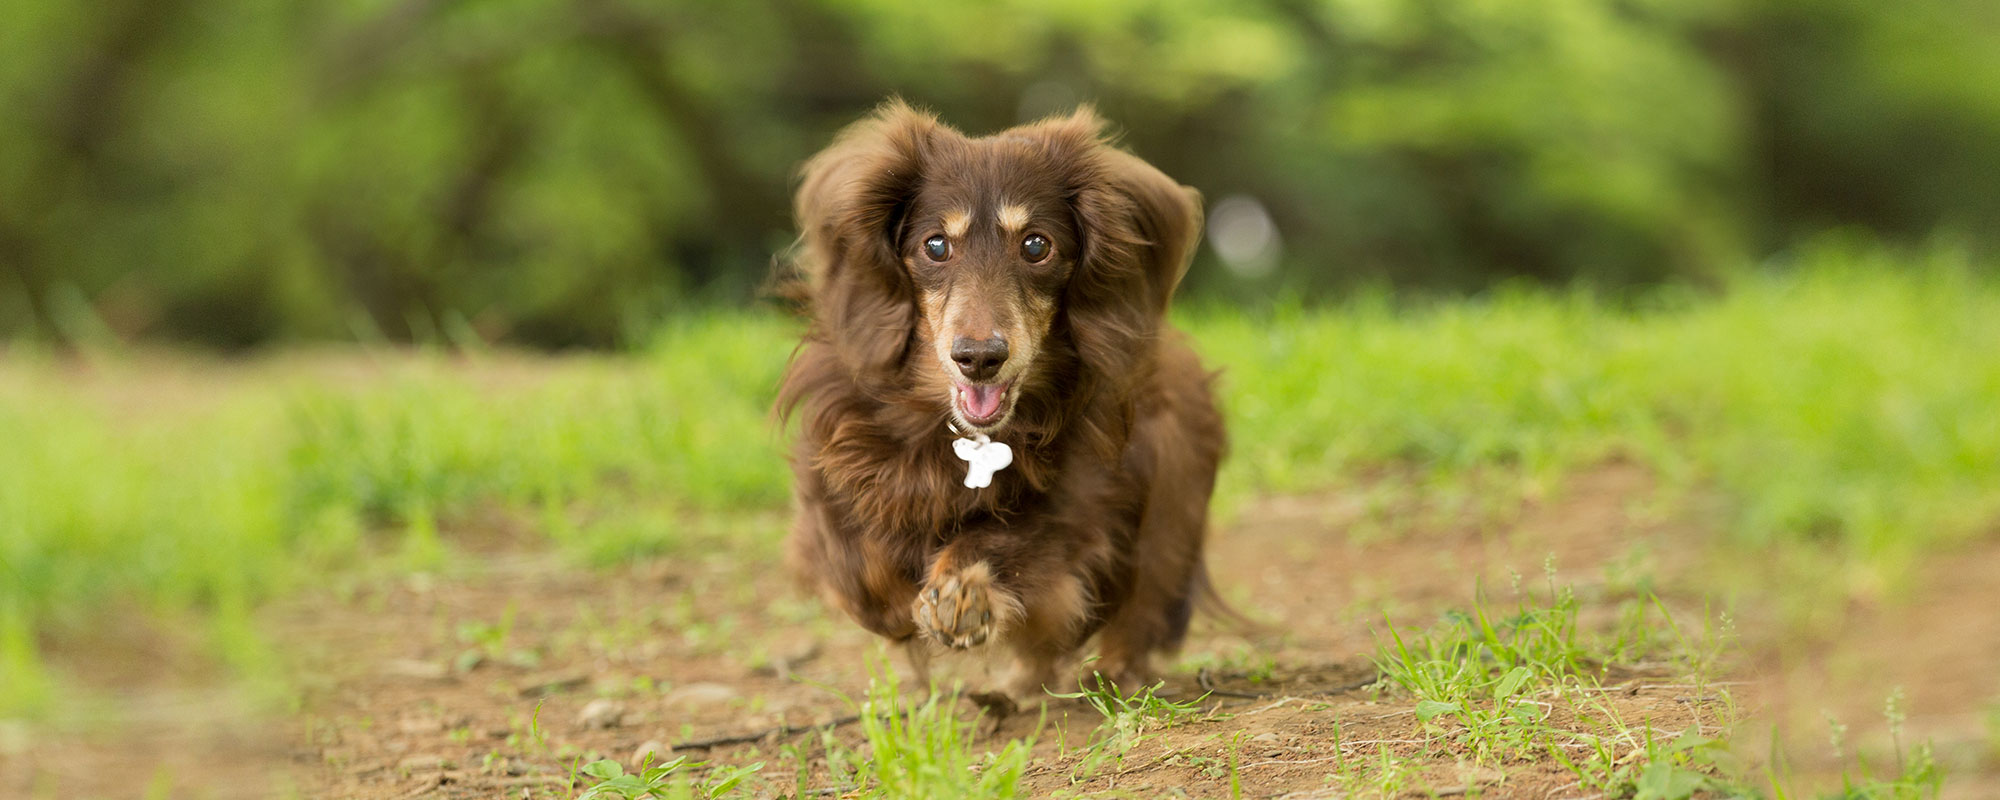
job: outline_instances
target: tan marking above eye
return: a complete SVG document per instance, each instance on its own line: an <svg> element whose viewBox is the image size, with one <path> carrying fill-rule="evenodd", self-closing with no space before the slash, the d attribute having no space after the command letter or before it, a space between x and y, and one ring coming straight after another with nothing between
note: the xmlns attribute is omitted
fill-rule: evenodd
<svg viewBox="0 0 2000 800"><path fill-rule="evenodd" d="M1025 228L1030 218L1028 209L1024 206L1015 204L1003 204L998 211L997 219L1002 227L1010 233L1016 233Z"/></svg>
<svg viewBox="0 0 2000 800"><path fill-rule="evenodd" d="M971 219L970 214L962 210L947 211L942 216L942 224L947 235L953 238L962 238L968 231Z"/></svg>

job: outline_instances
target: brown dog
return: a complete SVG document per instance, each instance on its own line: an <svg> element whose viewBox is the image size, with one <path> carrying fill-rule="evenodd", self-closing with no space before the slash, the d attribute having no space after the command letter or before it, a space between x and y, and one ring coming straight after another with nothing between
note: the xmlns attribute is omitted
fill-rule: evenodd
<svg viewBox="0 0 2000 800"><path fill-rule="evenodd" d="M906 646L920 673L932 647L965 648L995 641L1013 655L1016 668L1001 689L1017 701L1037 701L1070 656L1097 635L1102 672L1130 691L1152 680L1151 655L1179 647L1196 602L1213 600L1202 559L1207 509L1225 437L1206 373L1164 316L1200 233L1200 196L1139 159L1106 143L1100 119L1087 110L978 138L968 137L896 101L851 127L807 164L795 207L804 243L798 265L811 326L782 383L779 407L803 421L793 460L798 508L789 555L797 573L867 629ZM1003 443L1013 455L984 488L968 488L968 447L990 456Z"/></svg>

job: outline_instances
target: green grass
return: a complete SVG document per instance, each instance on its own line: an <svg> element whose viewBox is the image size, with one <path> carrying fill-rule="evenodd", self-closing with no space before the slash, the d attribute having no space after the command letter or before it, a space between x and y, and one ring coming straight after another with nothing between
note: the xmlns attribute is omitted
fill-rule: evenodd
<svg viewBox="0 0 2000 800"><path fill-rule="evenodd" d="M962 695L957 686L947 689L933 685L928 692L908 693L891 668L871 661L868 693L858 702L842 697L856 713L866 748L858 750L843 743L830 728L821 730L818 744L831 786L815 786L807 753L795 745L786 749L797 762L795 797L832 794L869 800L914 800L935 797L958 797L1006 800L1020 795L1020 784L1030 764L1035 736L1004 741L982 741L976 731L981 719L960 713Z"/></svg>
<svg viewBox="0 0 2000 800"><path fill-rule="evenodd" d="M1223 367L1235 448L1227 483L1236 490L1312 490L1382 465L1414 465L1446 486L1474 471L1502 468L1538 482L1614 456L1641 462L1676 485L1718 488L1731 507L1723 522L1731 539L1748 545L1813 540L1870 558L1965 538L2000 519L2000 420L1991 398L2000 397L2000 288L1950 252L1907 258L1829 250L1787 270L1743 276L1716 300L1664 291L1636 310L1611 309L1584 293L1507 292L1486 300L1403 307L1377 298L1329 310L1286 308L1264 317L1193 313L1187 321L1212 361Z"/></svg>
<svg viewBox="0 0 2000 800"><path fill-rule="evenodd" d="M655 765L649 757L628 774L616 760L599 760L580 767L579 774L596 781L578 796L578 800L709 800L739 796L739 786L763 768L762 762L744 767L716 767L708 776L698 779L688 774L708 766L703 762L690 762L684 757L678 757Z"/></svg>
<svg viewBox="0 0 2000 800"><path fill-rule="evenodd" d="M509 354L359 351L334 358L312 353L221 365L152 354L92 352L79 362L17 346L0 359L0 645L0 716L46 711L52 691L43 650L116 611L204 618L217 651L248 671L262 658L250 614L261 603L323 573L384 556L427 567L450 561L452 531L497 508L586 561L613 561L719 536L763 546L779 537L787 487L782 440L766 410L798 326L766 313L700 315L674 323L638 354L533 359ZM1735 280L1716 298L1666 290L1633 307L1610 305L1582 292L1510 291L1471 301L1401 302L1378 295L1320 309L1291 305L1257 315L1198 308L1181 319L1222 378L1234 444L1222 491L1230 503L1260 491L1316 491L1391 469L1412 473L1430 497L1474 501L1484 482L1544 493L1564 474L1616 457L1645 465L1663 479L1663 491L1718 499L1680 509L1734 545L1807 551L1840 568L1830 585L1874 585L1920 552L1965 540L2000 521L2000 357L2000 288L1950 250L1908 255L1829 249Z"/></svg>
<svg viewBox="0 0 2000 800"><path fill-rule="evenodd" d="M1072 693L1051 693L1056 699L1080 700L1104 718L1090 737L1070 772L1073 781L1087 780L1107 771L1116 772L1124 767L1126 756L1150 733L1212 715L1198 707L1203 698L1175 701L1156 696L1161 684L1124 690L1107 680L1103 675L1093 672L1095 686L1087 685Z"/></svg>
<svg viewBox="0 0 2000 800"><path fill-rule="evenodd" d="M1686 800L1692 797L1788 798L1808 796L1781 772L1782 759L1756 768L1744 754L1744 726L1727 684L1714 682L1717 659L1730 647L1727 625L1704 619L1701 632L1680 623L1653 599L1673 640L1643 645L1633 642L1631 627L1589 631L1580 621L1576 589L1558 585L1551 565L1546 590L1539 594L1517 591L1510 609L1481 594L1469 609L1448 612L1429 630L1409 633L1385 624L1374 659L1389 691L1414 704L1425 751L1502 767L1544 756L1572 772L1581 789L1633 800ZM1860 753L1846 761L1836 727L1834 750L1843 759L1841 789L1828 797L1915 800L1937 797L1943 777L1927 743L1905 743L1900 691L1890 694L1885 714L1893 742L1893 768L1874 765ZM1676 732L1658 729L1652 719L1632 719L1606 699L1604 676L1609 666L1641 662L1678 667L1670 680L1690 682L1696 700L1689 706L1696 723ZM1378 760L1345 759L1335 773L1346 788L1389 795L1409 786L1408 764L1385 754Z"/></svg>
<svg viewBox="0 0 2000 800"><path fill-rule="evenodd" d="M933 687L927 692L908 692L891 669L871 661L869 687L859 702L842 696L856 716L862 741L859 747L846 743L831 726L818 729L818 741L787 744L780 749L795 763L791 786L781 786L759 774L765 765L761 762L742 767L714 766L679 758L656 764L646 761L630 768L611 758L578 766L579 782L589 784L577 800L641 800L645 798L797 797L832 796L870 800L916 800L945 797L1005 800L1021 795L1021 783L1031 763L1035 737L986 742L976 731L981 717L961 713L963 695L958 688ZM825 761L823 774L816 774L809 750Z"/></svg>
<svg viewBox="0 0 2000 800"><path fill-rule="evenodd" d="M383 354L382 364L361 356L236 367L100 353L78 368L26 351L0 362L0 461L0 713L28 711L46 702L48 685L35 653L38 635L76 633L109 609L125 607L171 614L191 610L209 619L223 654L252 670L261 655L247 617L254 605L311 576L370 554L392 553L424 566L443 557L438 530L483 507L509 508L533 519L539 532L598 560L667 547L702 531L733 533L747 510L781 507L787 491L780 438L765 410L785 353L790 323L761 315L693 319L662 334L659 348L635 358L582 357L547 363L497 357Z"/></svg>

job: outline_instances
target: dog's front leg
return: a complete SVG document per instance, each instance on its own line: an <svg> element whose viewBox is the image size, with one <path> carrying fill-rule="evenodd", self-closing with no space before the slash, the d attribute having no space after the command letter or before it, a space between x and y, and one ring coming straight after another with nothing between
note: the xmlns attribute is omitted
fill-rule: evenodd
<svg viewBox="0 0 2000 800"><path fill-rule="evenodd" d="M983 645L1001 631L1010 629L1021 619L1023 608L1020 599L997 579L995 563L970 547L949 546L939 552L912 604L912 616L920 635L937 645L958 649Z"/></svg>
<svg viewBox="0 0 2000 800"><path fill-rule="evenodd" d="M1059 667L1076 650L1090 604L1078 554L1044 531L1022 528L964 530L935 555L912 603L912 616L921 638L942 646L965 649L998 639L1014 656L1014 667L999 689L1018 704L1032 704L1045 698L1045 688L1060 691Z"/></svg>

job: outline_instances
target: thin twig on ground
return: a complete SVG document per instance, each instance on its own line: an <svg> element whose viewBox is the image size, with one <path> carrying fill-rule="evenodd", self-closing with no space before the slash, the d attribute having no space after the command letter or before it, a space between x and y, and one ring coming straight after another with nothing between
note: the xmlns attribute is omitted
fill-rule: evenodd
<svg viewBox="0 0 2000 800"><path fill-rule="evenodd" d="M722 736L706 739L684 741L672 744L671 748L675 751L695 749L706 750L729 745L756 742L773 737L782 738L816 730L837 728L857 722L863 717L857 714L838 718L825 723L806 725L780 725L754 732Z"/></svg>
<svg viewBox="0 0 2000 800"><path fill-rule="evenodd" d="M1215 686L1211 668L1203 667L1197 671L1196 677L1199 688L1212 695L1224 697L1247 699L1261 699L1276 696L1274 692L1256 693L1245 693L1222 689ZM1325 687L1313 687L1312 695L1336 695L1364 688L1381 680L1380 672L1376 672L1359 681Z"/></svg>
<svg viewBox="0 0 2000 800"><path fill-rule="evenodd" d="M1264 694L1244 693L1220 689L1213 685L1210 675L1211 669L1202 666L1197 673L1197 684L1206 693L1217 696L1250 699L1261 699L1267 695Z"/></svg>
<svg viewBox="0 0 2000 800"><path fill-rule="evenodd" d="M1343 752L1333 755L1316 758L1296 760L1274 759L1243 764L1240 768L1245 769L1258 766L1277 765L1299 765L1321 763L1351 757L1348 753ZM1368 745L1391 744L1423 744L1430 740L1365 740L1363 741L1345 742L1338 745L1343 751L1349 747Z"/></svg>

